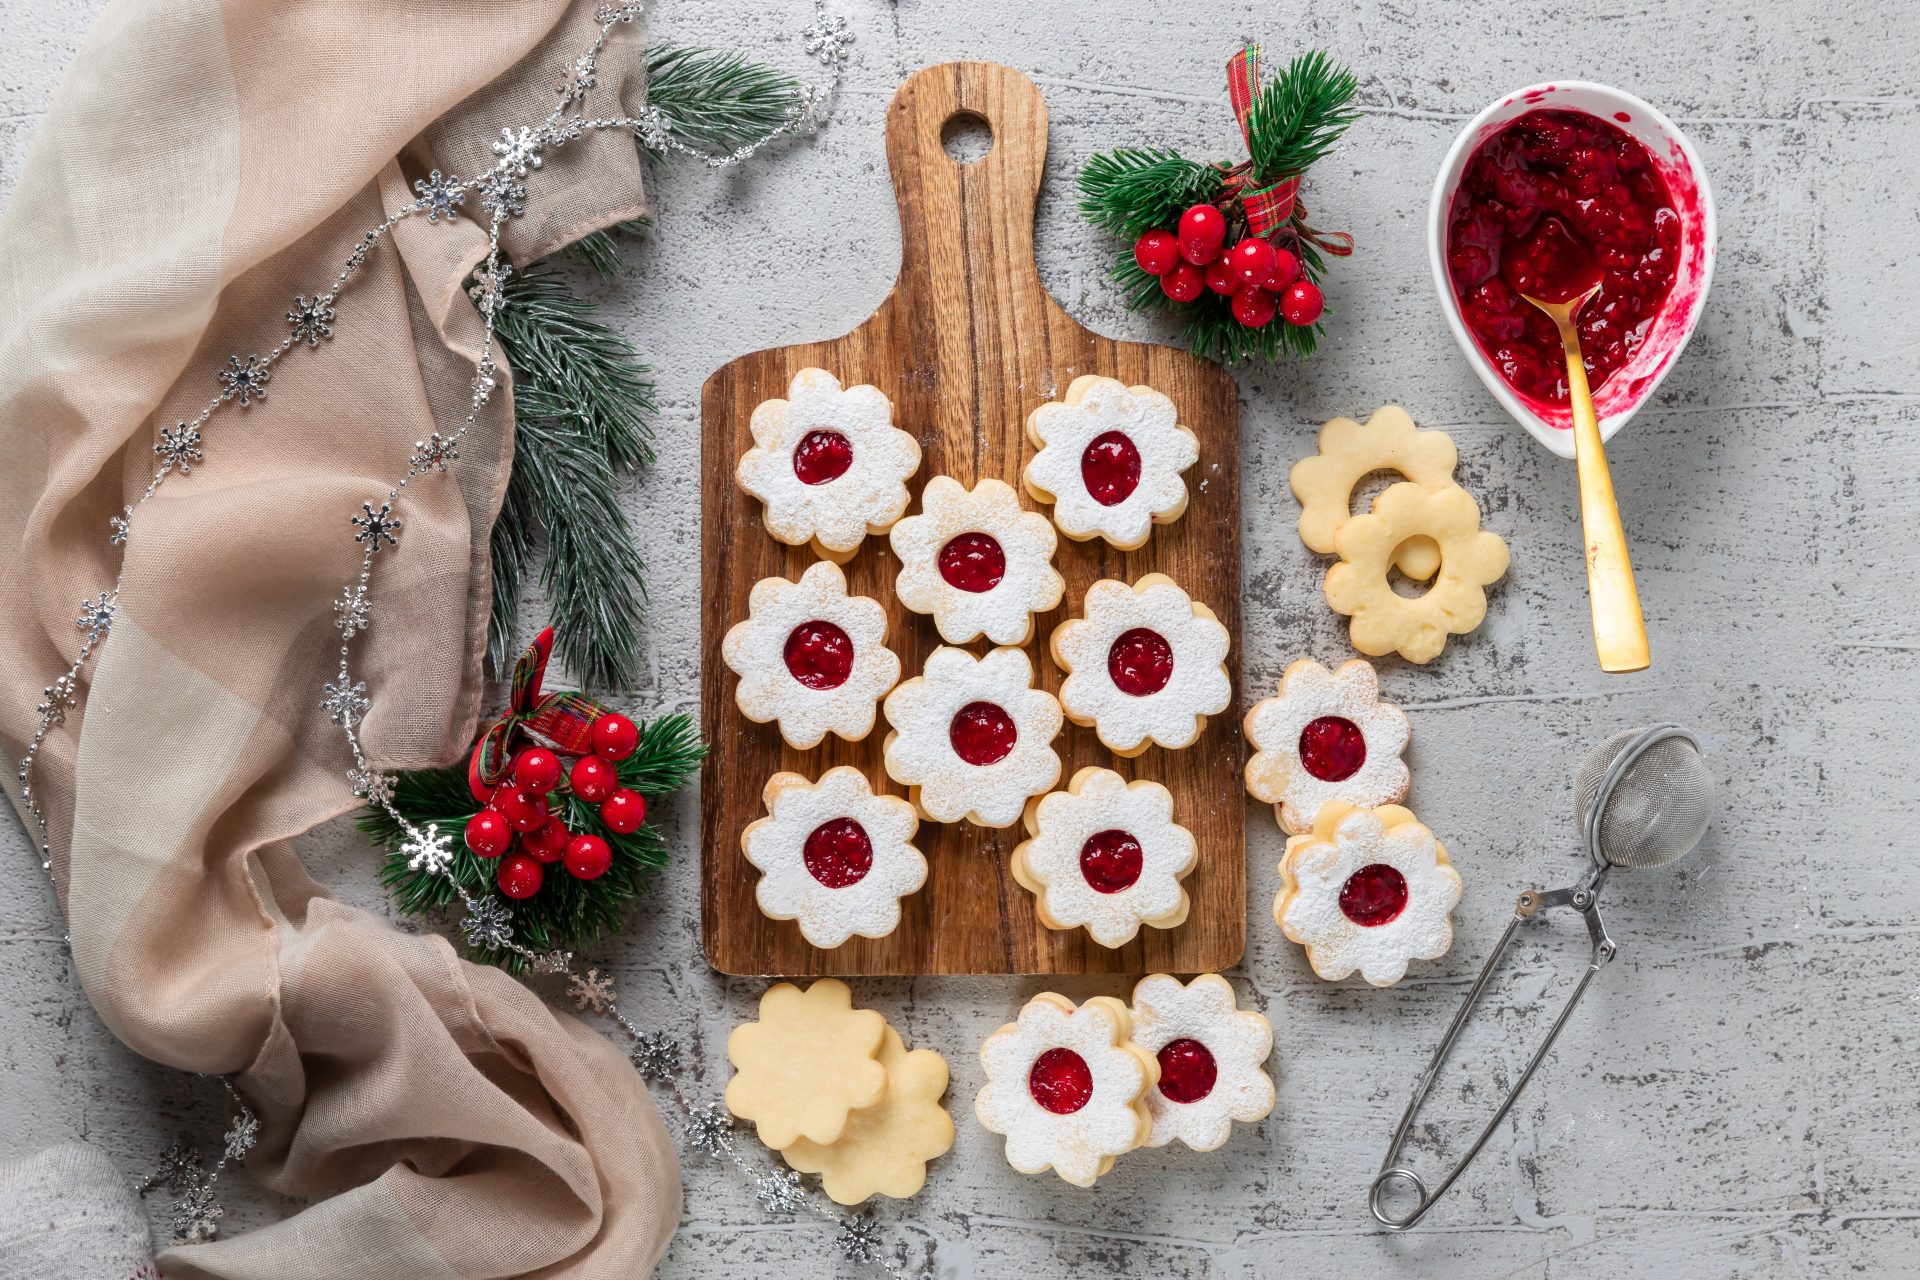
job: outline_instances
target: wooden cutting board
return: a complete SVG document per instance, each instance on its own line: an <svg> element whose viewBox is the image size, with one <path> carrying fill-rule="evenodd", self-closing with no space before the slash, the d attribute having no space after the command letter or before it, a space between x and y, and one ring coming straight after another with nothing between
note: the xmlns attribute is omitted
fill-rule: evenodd
<svg viewBox="0 0 1920 1280"><path fill-rule="evenodd" d="M900 211L903 251L897 284L875 314L846 337L746 354L716 371L703 387L702 718L711 748L702 772L702 936L710 964L726 974L761 975L1217 971L1238 962L1244 946L1246 901L1239 683L1240 512L1236 385L1224 371L1173 348L1105 339L1078 326L1040 285L1031 228L1047 145L1045 101L1029 79L999 64L951 63L920 71L902 84L887 112L886 148ZM1236 702L1183 751L1152 748L1133 761L1113 757L1090 730L1067 724L1059 741L1063 786L1080 767L1096 764L1163 783L1173 791L1175 818L1195 833L1199 849L1189 921L1172 931L1147 928L1128 946L1109 951L1078 931L1047 930L1007 865L1025 831L923 822L916 843L930 862L927 886L906 901L896 933L823 951L806 943L795 923L768 920L754 902L758 874L740 852L743 827L760 816L763 783L782 769L815 778L834 765L857 765L877 788L904 795L883 769L884 714L863 743L831 737L809 752L786 747L775 725L748 722L734 702L737 679L718 656L725 631L748 615L748 592L761 577L797 579L815 557L809 548L783 546L764 530L759 503L735 487L735 462L752 445L748 418L761 401L784 396L794 372L814 365L849 385L873 383L894 402L897 424L920 438L924 462L908 486L915 500L929 477L947 473L969 486L990 475L1015 486L1033 449L1023 430L1028 414L1089 372L1164 391L1201 442L1199 463L1186 473L1191 499L1187 512L1133 553L1060 537L1055 563L1068 583L1061 607L1038 618L1029 651L1041 686L1057 694L1063 676L1046 651L1045 637L1078 609L1092 581L1164 572L1214 610L1231 635ZM939 639L930 619L902 609L892 591L898 565L884 536L874 536L846 567L851 591L884 603L905 679L919 673ZM994 140L986 156L963 166L946 153L942 130L956 118L984 121Z"/></svg>

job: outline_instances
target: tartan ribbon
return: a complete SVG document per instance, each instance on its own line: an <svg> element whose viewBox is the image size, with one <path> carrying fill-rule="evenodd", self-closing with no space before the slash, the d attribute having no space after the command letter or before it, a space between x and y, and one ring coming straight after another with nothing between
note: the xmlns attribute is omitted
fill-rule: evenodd
<svg viewBox="0 0 1920 1280"><path fill-rule="evenodd" d="M606 709L577 691L560 691L542 695L542 683L553 645L554 630L550 626L537 635L518 660L512 673L508 708L482 732L470 756L468 774L471 793L484 804L508 775L516 742L524 736L566 755L585 755L592 750L591 725Z"/></svg>
<svg viewBox="0 0 1920 1280"><path fill-rule="evenodd" d="M1264 238L1281 226L1293 223L1296 234L1332 256L1350 256L1355 248L1350 233L1322 233L1305 224L1305 208L1297 198L1302 176L1296 175L1249 191L1250 159L1245 166L1237 166L1227 173L1227 191L1241 201L1252 234ZM1230 101L1251 157L1251 117L1260 91L1259 46L1249 41L1227 62L1227 73Z"/></svg>

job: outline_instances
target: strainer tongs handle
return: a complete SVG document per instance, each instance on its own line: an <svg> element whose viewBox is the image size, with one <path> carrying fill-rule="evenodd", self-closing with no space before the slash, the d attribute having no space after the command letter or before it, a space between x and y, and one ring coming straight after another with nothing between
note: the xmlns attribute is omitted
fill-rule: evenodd
<svg viewBox="0 0 1920 1280"><path fill-rule="evenodd" d="M1396 1129L1380 1170L1369 1187L1369 1207L1375 1219L1391 1230L1400 1231L1414 1226L1453 1184L1485 1146L1547 1054L1595 975L1613 958L1618 948L1607 932L1598 908L1598 891L1607 871L1602 866L1579 887L1549 891L1530 890L1520 894L1514 915L1452 1021L1420 1079ZM1413 1124L1453 1046L1521 925L1544 908L1566 907L1579 911L1585 920L1592 945L1590 964L1525 1068L1468 1152L1432 1191L1412 1169L1397 1162ZM1397 1181L1409 1184L1419 1196L1418 1204L1403 1216L1395 1216L1384 1204L1388 1188Z"/></svg>

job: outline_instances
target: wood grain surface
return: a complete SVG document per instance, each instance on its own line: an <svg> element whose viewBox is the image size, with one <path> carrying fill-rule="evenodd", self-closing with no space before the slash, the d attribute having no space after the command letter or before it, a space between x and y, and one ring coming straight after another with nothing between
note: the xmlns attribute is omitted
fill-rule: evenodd
<svg viewBox="0 0 1920 1280"><path fill-rule="evenodd" d="M744 355L715 372L703 388L702 716L713 747L702 774L702 934L709 963L727 974L862 974L1216 971L1236 963L1244 947L1245 840L1238 696L1240 583L1237 391L1227 373L1172 348L1104 339L1078 326L1042 288L1033 259L1032 224L1047 143L1046 106L1032 82L1002 65L956 62L919 71L901 86L886 113L887 153L900 211L903 251L897 284L875 314L846 337ZM773 773L788 769L815 778L833 765L857 765L878 788L904 795L882 766L883 715L865 742L827 741L805 753L784 745L776 726L749 723L735 704L736 677L717 657L725 630L747 616L749 589L764 576L799 577L815 553L776 542L763 527L760 505L734 485L735 461L752 445L748 422L757 403L785 395L794 372L814 365L848 384L873 383L895 403L897 424L920 438L924 462L908 487L916 498L930 476L997 477L1014 486L1033 449L1023 430L1028 413L1089 372L1160 389L1201 441L1200 462L1188 472L1190 508L1134 553L1061 538L1054 562L1068 582L1061 607L1039 617L1028 650L1042 687L1057 693L1063 678L1044 642L1096 580L1164 572L1216 612L1236 642L1227 664L1235 674L1236 702L1185 751L1151 749L1133 761L1113 757L1090 730L1068 724L1059 740L1063 785L1080 767L1097 764L1166 784L1201 853L1186 885L1194 903L1187 923L1173 930L1146 929L1128 946L1109 951L1077 931L1050 931L1036 920L1031 896L1011 878L1007 859L1025 831L924 822L916 842L930 862L926 888L905 900L902 924L892 935L821 951L806 942L794 923L768 920L753 901L759 873L743 859L739 835L761 813L761 788ZM847 567L851 590L888 606L890 639L911 678L940 641L930 619L904 610L892 593L898 566L884 537L871 537ZM956 163L942 143L949 121L973 117L992 130L992 149L971 164Z"/></svg>

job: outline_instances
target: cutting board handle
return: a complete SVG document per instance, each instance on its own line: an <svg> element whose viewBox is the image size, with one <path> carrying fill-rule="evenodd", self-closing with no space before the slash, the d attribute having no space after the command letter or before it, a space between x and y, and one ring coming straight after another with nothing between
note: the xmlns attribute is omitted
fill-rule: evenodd
<svg viewBox="0 0 1920 1280"><path fill-rule="evenodd" d="M903 265L889 306L904 307L923 324L929 317L942 329L960 324L971 330L1028 306L1056 307L1040 284L1033 253L1033 216L1047 148L1047 111L1042 95L1030 79L1009 67L985 62L954 62L927 68L906 79L891 101L886 122L886 148L900 213ZM992 132L991 150L973 163L959 164L947 151L942 134L951 120L971 116Z"/></svg>

